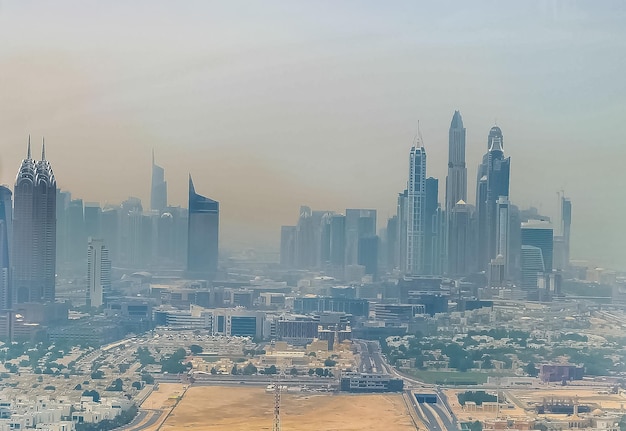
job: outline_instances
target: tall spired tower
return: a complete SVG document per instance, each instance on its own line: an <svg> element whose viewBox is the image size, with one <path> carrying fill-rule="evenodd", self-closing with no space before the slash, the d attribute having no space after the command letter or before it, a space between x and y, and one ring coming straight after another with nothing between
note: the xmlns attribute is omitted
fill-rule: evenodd
<svg viewBox="0 0 626 431"><path fill-rule="evenodd" d="M467 201L467 172L465 160L466 133L460 112L458 110L454 112L449 131L449 150L448 173L446 181L446 214L450 214L457 202L461 201Z"/></svg>
<svg viewBox="0 0 626 431"><path fill-rule="evenodd" d="M21 303L30 302L53 302L55 298L56 242L56 181L50 164L45 155L45 142L42 146L42 156L40 161L36 161L31 158L30 139L29 137L27 156L22 162L18 172L14 189L14 202L12 250L13 265L13 302Z"/></svg>
<svg viewBox="0 0 626 431"><path fill-rule="evenodd" d="M500 197L509 197L510 158L505 157L503 147L503 136L500 127L494 126L490 131L488 138L489 151L483 158L483 163L479 169L479 175L483 172L483 186L479 191L478 197L481 201L479 205L479 233L484 241L478 243L483 247L479 252L479 257L483 259L482 264L486 265L497 256L497 244L498 216L497 203Z"/></svg>

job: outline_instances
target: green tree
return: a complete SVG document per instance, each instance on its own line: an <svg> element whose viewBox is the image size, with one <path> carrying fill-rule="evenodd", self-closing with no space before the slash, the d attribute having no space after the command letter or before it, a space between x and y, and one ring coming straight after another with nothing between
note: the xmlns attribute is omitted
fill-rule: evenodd
<svg viewBox="0 0 626 431"><path fill-rule="evenodd" d="M91 373L91 379L95 380L104 378L104 372L100 370L98 370ZM44 372L45 374L45 371Z"/></svg>
<svg viewBox="0 0 626 431"><path fill-rule="evenodd" d="M118 392L123 390L123 382L120 378L116 378L106 390L109 391L118 391Z"/></svg>
<svg viewBox="0 0 626 431"><path fill-rule="evenodd" d="M534 363L535 362L529 362L524 368L524 372L529 375L529 376L534 377L538 376L539 372Z"/></svg>
<svg viewBox="0 0 626 431"><path fill-rule="evenodd" d="M189 348L192 354L197 355L203 352L203 348L200 346L196 344L192 344Z"/></svg>
<svg viewBox="0 0 626 431"><path fill-rule="evenodd" d="M163 358L161 361L161 371L166 372L172 374L178 374L187 371L187 366L180 362L186 357L186 353L185 349L181 348L168 357Z"/></svg>
<svg viewBox="0 0 626 431"><path fill-rule="evenodd" d="M246 375L252 375L257 373L258 369L253 364L249 362L243 369L243 374Z"/></svg>
<svg viewBox="0 0 626 431"><path fill-rule="evenodd" d="M290 371L290 375L295 376L299 375L298 374L298 370L294 367L292 367L292 369Z"/></svg>
<svg viewBox="0 0 626 431"><path fill-rule="evenodd" d="M100 394L95 390L85 390L82 394L82 396L91 396L94 402L99 402L100 400Z"/></svg>

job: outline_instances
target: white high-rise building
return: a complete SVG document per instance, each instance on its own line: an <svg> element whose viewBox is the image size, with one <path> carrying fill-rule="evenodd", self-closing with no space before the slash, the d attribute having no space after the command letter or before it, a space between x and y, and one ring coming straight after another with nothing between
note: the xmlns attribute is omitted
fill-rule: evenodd
<svg viewBox="0 0 626 431"><path fill-rule="evenodd" d="M410 274L419 275L424 273L425 255L425 231L426 175L426 153L420 138L411 149L410 153L408 190L407 201L408 210L407 223L407 254L406 252L407 263L406 272Z"/></svg>
<svg viewBox="0 0 626 431"><path fill-rule="evenodd" d="M99 307L103 305L107 294L110 290L111 284L111 262L109 258L109 251L105 246L103 240L90 238L88 245L88 260L87 267L88 277L87 302L87 306L95 307Z"/></svg>

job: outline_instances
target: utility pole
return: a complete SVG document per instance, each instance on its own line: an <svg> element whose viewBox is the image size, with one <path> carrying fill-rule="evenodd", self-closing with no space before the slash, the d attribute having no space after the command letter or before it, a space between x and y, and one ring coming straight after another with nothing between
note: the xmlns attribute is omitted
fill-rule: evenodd
<svg viewBox="0 0 626 431"><path fill-rule="evenodd" d="M280 414L281 390L278 378L277 380L276 378L274 386L274 418L273 431L281 431Z"/></svg>

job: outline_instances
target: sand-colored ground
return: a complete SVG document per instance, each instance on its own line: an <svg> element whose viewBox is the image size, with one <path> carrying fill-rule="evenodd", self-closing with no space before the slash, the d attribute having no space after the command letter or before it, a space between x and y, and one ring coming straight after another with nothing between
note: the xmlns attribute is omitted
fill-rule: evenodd
<svg viewBox="0 0 626 431"><path fill-rule="evenodd" d="M185 385L174 383L161 383L141 405L141 410L149 410L144 418L133 426L124 428L129 431L155 431L159 430L163 423L176 405L178 401L185 392ZM147 424L154 422L151 426L146 426ZM155 422L152 420L158 418Z"/></svg>
<svg viewBox="0 0 626 431"><path fill-rule="evenodd" d="M397 394L353 395L316 394L306 393L295 394L283 393L281 404L281 425L284 430L310 431L327 430L343 431L390 430L404 431L415 430L401 395ZM182 400L170 415L160 430L167 431L174 431L182 429L198 431L229 430L233 431L264 430L272 430L274 397L273 393L265 393L265 388L214 387L190 387Z"/></svg>
<svg viewBox="0 0 626 431"><path fill-rule="evenodd" d="M184 393L184 385L177 383L160 383L157 390L154 390L146 400L142 403L141 408L146 409L162 409L172 407L176 404L176 400Z"/></svg>

